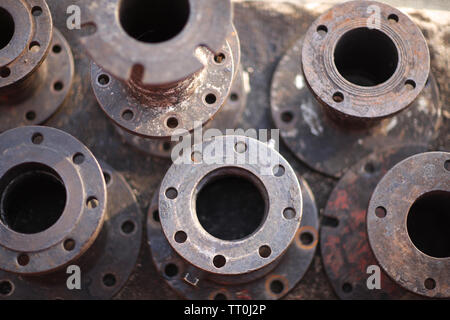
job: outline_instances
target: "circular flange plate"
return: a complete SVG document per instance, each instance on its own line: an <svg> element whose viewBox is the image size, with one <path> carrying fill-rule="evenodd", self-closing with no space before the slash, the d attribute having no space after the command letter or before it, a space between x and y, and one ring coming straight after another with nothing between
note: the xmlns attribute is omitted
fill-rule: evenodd
<svg viewBox="0 0 450 320"><path fill-rule="evenodd" d="M369 290L367 284L369 276L367 268L372 265L378 266L378 262L371 250L367 234L366 214L370 198L377 184L386 172L396 164L409 156L426 151L426 146L406 146L386 149L373 153L350 168L337 184L330 197L324 212L321 228L320 246L325 270L330 281L337 295L343 299L404 299L409 298L414 299L418 298L397 284L381 271L381 289Z"/></svg>
<svg viewBox="0 0 450 320"><path fill-rule="evenodd" d="M2 219L0 223L0 269L24 275L33 275L46 273L56 270L79 257L90 247L97 237L102 227L104 220L107 195L103 177L99 164L90 151L80 142L72 136L60 130L47 127L29 126L12 129L0 135L0 169L2 201ZM62 213L55 223L38 233L30 233L18 231L16 222L20 220L20 215L10 221L6 220L3 206L6 202L6 190L21 177L30 173L45 170L46 173L51 170L51 174L60 180L65 189L65 204L61 209ZM66 249L66 240L71 240L74 244L71 249ZM19 212L26 212L25 208ZM24 216L23 221L27 221Z"/></svg>
<svg viewBox="0 0 450 320"><path fill-rule="evenodd" d="M450 298L450 256L435 257L428 255L417 248L411 239L406 221L409 220L411 210L416 200L427 194L434 192L447 192L447 198L450 193L450 153L444 152L430 152L415 155L399 163L384 176L373 192L367 212L367 226L369 241L376 258L389 276L405 288L413 292L424 296L436 298ZM427 207L426 215L431 217L433 209ZM424 227L429 233L434 231L428 227ZM445 219L440 218L440 223L445 224ZM447 207L447 214L450 214L450 207ZM383 210L384 214L379 214L379 210Z"/></svg>
<svg viewBox="0 0 450 320"><path fill-rule="evenodd" d="M266 299L278 299L284 296L302 279L312 262L318 243L318 212L313 195L306 181L300 178L303 201L303 214L301 224L295 236L295 240L290 246L276 267L264 276L248 283L233 285L223 285L206 278L202 278L201 272L196 268L188 263L175 252L165 237L161 227L158 206L158 192L154 196L148 212L147 223L148 240L154 262L158 270L171 287L183 297L190 299L226 299L233 300Z"/></svg>
<svg viewBox="0 0 450 320"><path fill-rule="evenodd" d="M240 67L232 86L230 95L224 105L212 120L205 125L204 130L206 130L210 128L217 129L224 133L226 129L234 129L240 121L246 106L247 98L247 91L245 91L242 67L241 69ZM130 133L116 126L117 131L124 141L141 151L152 155L164 158L170 158L172 153L172 149L176 142L143 138Z"/></svg>
<svg viewBox="0 0 450 320"><path fill-rule="evenodd" d="M74 71L74 63L72 53L69 45L63 36L57 29L53 29L53 39L47 57L36 72L36 87L32 92L25 100L13 101L9 102L8 99L0 102L0 132L16 127L35 124L41 124L53 115L62 104L67 96L72 86Z"/></svg>
<svg viewBox="0 0 450 320"><path fill-rule="evenodd" d="M225 59L220 63L216 62L214 54L204 49L199 55L204 55L205 67L195 81L193 92L173 105L167 106L157 104L153 105L145 101L125 82L115 79L93 62L91 68L91 81L94 92L100 105L107 115L120 127L134 134L149 138L162 138L180 134L184 131L190 131L212 119L224 104L230 93L236 66L234 62L233 50L228 41L222 47L221 52L225 55Z"/></svg>
<svg viewBox="0 0 450 320"><path fill-rule="evenodd" d="M282 59L274 75L271 92L271 108L273 120L280 131L281 137L290 150L302 161L315 170L334 177L340 177L348 167L354 164L360 159L379 149L400 144L427 144L432 140L440 125L441 108L437 83L432 75L421 93L408 109L365 130L361 129L352 130L336 123L327 114L324 108L311 92L304 78L301 62L302 40L301 38L287 53Z"/></svg>
<svg viewBox="0 0 450 320"><path fill-rule="evenodd" d="M429 51L425 39L420 30L407 15L389 5L374 1L351 1L336 5L316 19L305 34L305 40L302 50L302 64L306 80L314 93L330 110L340 117L364 120L378 119L390 116L402 110L412 103L423 89L428 78L430 67L430 60ZM337 66L339 59L336 55L338 45L347 46L356 44L346 42L349 38L343 38L354 30L366 32L361 36L376 42L386 50L391 43L393 55L397 55L396 64L390 77L381 83L377 82L373 85L365 86L351 82L342 76ZM385 66L390 65L391 61L381 58L380 64ZM357 67L356 60L348 69ZM362 57L350 57L355 60ZM359 77L366 75L360 73Z"/></svg>
<svg viewBox="0 0 450 320"><path fill-rule="evenodd" d="M26 277L7 272L0 271L0 299L108 299L115 295L127 281L135 266L140 249L142 234L142 214L130 186L120 174L105 163L101 163L106 182L108 197L107 210L104 224L97 239L82 257L70 265L80 266L81 276L81 290L69 290L66 283L71 274L66 273L65 269L46 275Z"/></svg>
<svg viewBox="0 0 450 320"><path fill-rule="evenodd" d="M189 18L186 25L178 35L168 41L157 43L147 43L139 41L128 35L121 24L119 14L120 0L100 0L83 4L83 25L95 24L95 32L82 39L82 41L93 61L113 75L113 77L125 81L129 79L134 65L143 65L144 73L142 82L147 85L162 85L177 82L185 79L200 71L204 66L195 55L196 48L206 47L212 52L218 53L223 45L230 29L232 14L231 2L222 0L189 0Z"/></svg>

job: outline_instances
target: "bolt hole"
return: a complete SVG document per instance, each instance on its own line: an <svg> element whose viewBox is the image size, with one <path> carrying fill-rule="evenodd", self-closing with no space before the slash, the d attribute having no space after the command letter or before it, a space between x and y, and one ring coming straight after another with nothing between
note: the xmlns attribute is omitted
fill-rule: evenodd
<svg viewBox="0 0 450 320"><path fill-rule="evenodd" d="M126 121L129 121L133 119L134 115L133 111L128 109L129 110L125 110L122 114L122 118Z"/></svg>
<svg viewBox="0 0 450 320"><path fill-rule="evenodd" d="M36 17L42 15L43 12L41 7L37 6L34 6L32 9L32 15Z"/></svg>
<svg viewBox="0 0 450 320"><path fill-rule="evenodd" d="M316 30L318 33L322 38L327 34L328 30L328 28L324 25L319 25Z"/></svg>
<svg viewBox="0 0 450 320"><path fill-rule="evenodd" d="M33 144L34 144L38 145L42 143L44 139L43 135L39 133L35 133L34 135L33 133L32 140L31 138Z"/></svg>
<svg viewBox="0 0 450 320"><path fill-rule="evenodd" d="M213 263L216 268L221 268L225 266L226 262L226 258L224 256L220 255L216 255L213 259Z"/></svg>
<svg viewBox="0 0 450 320"><path fill-rule="evenodd" d="M391 14L388 16L388 20L389 22L398 23L399 19L397 15L395 14Z"/></svg>
<svg viewBox="0 0 450 320"><path fill-rule="evenodd" d="M387 214L387 210L383 207L380 206L375 209L375 213L378 218L385 218Z"/></svg>
<svg viewBox="0 0 450 320"><path fill-rule="evenodd" d="M292 121L294 117L293 113L290 111L286 111L281 114L281 120L286 123L288 123L292 122Z"/></svg>
<svg viewBox="0 0 450 320"><path fill-rule="evenodd" d="M178 127L179 123L177 118L175 117L171 117L169 118L168 118L166 123L167 127L171 128L169 129L174 129Z"/></svg>
<svg viewBox="0 0 450 320"><path fill-rule="evenodd" d="M40 48L40 46L39 42L35 41L34 41L30 43L29 48L30 52L35 53L39 52Z"/></svg>
<svg viewBox="0 0 450 320"><path fill-rule="evenodd" d="M62 51L62 47L59 45L54 45L52 48L53 53L58 54Z"/></svg>
<svg viewBox="0 0 450 320"><path fill-rule="evenodd" d="M153 216L153 220L156 222L160 222L159 210L158 212L158 210L154 210L152 214Z"/></svg>
<svg viewBox="0 0 450 320"><path fill-rule="evenodd" d="M17 257L17 261L20 266L25 266L29 264L30 259L28 255L26 254L21 254Z"/></svg>
<svg viewBox="0 0 450 320"><path fill-rule="evenodd" d="M239 95L236 93L231 93L230 98L231 101L235 102L239 100Z"/></svg>
<svg viewBox="0 0 450 320"><path fill-rule="evenodd" d="M54 87L53 85L55 91L59 91L63 90L64 86L63 82L59 81L57 81L54 85Z"/></svg>
<svg viewBox="0 0 450 320"><path fill-rule="evenodd" d="M186 242L187 238L187 234L183 231L179 231L175 234L174 238L176 242L181 244L182 243Z"/></svg>
<svg viewBox="0 0 450 320"><path fill-rule="evenodd" d="M228 300L227 296L223 293L218 293L214 296L214 300Z"/></svg>
<svg viewBox="0 0 450 320"><path fill-rule="evenodd" d="M366 173L373 174L376 170L374 163L370 162L369 162L365 165L364 169Z"/></svg>
<svg viewBox="0 0 450 320"><path fill-rule="evenodd" d="M283 214L284 218L290 220L294 218L295 218L296 214L296 211L292 208L286 208L283 212Z"/></svg>
<svg viewBox="0 0 450 320"><path fill-rule="evenodd" d="M416 84L414 80L409 79L405 81L405 86L407 90L411 91L415 89L416 88Z"/></svg>
<svg viewBox="0 0 450 320"><path fill-rule="evenodd" d="M322 221L322 225L325 226L333 228L337 228L339 225L339 220L337 218L328 216L323 216Z"/></svg>
<svg viewBox="0 0 450 320"><path fill-rule="evenodd" d="M95 197L89 197L87 201L86 200L86 205L88 209L94 209L98 207L99 206L99 202L97 198Z"/></svg>
<svg viewBox="0 0 450 320"><path fill-rule="evenodd" d="M78 165L81 165L85 160L85 156L81 153L76 153L73 157L73 162Z"/></svg>
<svg viewBox="0 0 450 320"><path fill-rule="evenodd" d="M273 168L273 172L274 176L279 177L283 176L285 173L285 168L281 165L277 165Z"/></svg>
<svg viewBox="0 0 450 320"><path fill-rule="evenodd" d="M34 111L30 111L28 112L27 112L25 116L28 121L32 121L35 120L36 116L36 113Z"/></svg>
<svg viewBox="0 0 450 320"><path fill-rule="evenodd" d="M277 295L281 294L284 290L284 285L282 281L278 280L273 280L270 285L270 289L272 293Z"/></svg>
<svg viewBox="0 0 450 320"><path fill-rule="evenodd" d="M111 175L109 173L105 172L103 172L103 174L106 185L109 185L111 181Z"/></svg>
<svg viewBox="0 0 450 320"><path fill-rule="evenodd" d="M335 92L333 95L333 101L338 102L336 103L340 103L344 101L344 95L340 92Z"/></svg>
<svg viewBox="0 0 450 320"><path fill-rule="evenodd" d="M5 281L0 281L0 295L5 296L6 296L10 295L13 291L13 285L10 281L4 280Z"/></svg>
<svg viewBox="0 0 450 320"><path fill-rule="evenodd" d="M172 278L178 275L179 271L179 269L177 265L172 263L170 263L166 265L164 269L164 273L168 278Z"/></svg>
<svg viewBox="0 0 450 320"><path fill-rule="evenodd" d="M69 239L65 240L64 244L64 248L65 250L70 251L74 250L75 246L75 241L72 239Z"/></svg>
<svg viewBox="0 0 450 320"><path fill-rule="evenodd" d="M435 280L431 278L427 278L424 283L425 288L428 290L432 290L436 288L436 282Z"/></svg>
<svg viewBox="0 0 450 320"><path fill-rule="evenodd" d="M444 168L448 171L450 171L450 160L447 160L444 164Z"/></svg>
<svg viewBox="0 0 450 320"><path fill-rule="evenodd" d="M263 258L268 258L271 254L272 252L270 247L266 245L259 247L259 255Z"/></svg>
<svg viewBox="0 0 450 320"><path fill-rule="evenodd" d="M216 95L212 93L206 95L205 100L206 103L211 105L212 104L216 103L217 99Z"/></svg>
<svg viewBox="0 0 450 320"><path fill-rule="evenodd" d="M218 54L214 56L214 61L219 64L221 64L225 61L226 57L225 54L221 53Z"/></svg>
<svg viewBox="0 0 450 320"><path fill-rule="evenodd" d="M98 76L97 80L98 84L102 85L100 86L105 86L109 84L110 82L110 78L109 76L105 74L102 74Z"/></svg>
<svg viewBox="0 0 450 320"><path fill-rule="evenodd" d="M134 232L135 228L135 223L132 221L127 221L122 224L121 229L124 234L130 234Z"/></svg>
<svg viewBox="0 0 450 320"><path fill-rule="evenodd" d="M111 274L106 274L105 276L104 274L103 280L102 278L103 284L107 287L111 287L115 286L116 282L116 278L115 275Z"/></svg>
<svg viewBox="0 0 450 320"><path fill-rule="evenodd" d="M351 293L353 290L353 286L349 283L344 283L342 287L342 291L345 293Z"/></svg>
<svg viewBox="0 0 450 320"><path fill-rule="evenodd" d="M235 150L237 153L241 153L241 154L246 152L247 151L247 147L246 143L242 142L237 142L235 145Z"/></svg>
<svg viewBox="0 0 450 320"><path fill-rule="evenodd" d="M5 67L1 68L0 72L0 76L3 78L8 78L10 76L11 72L11 71L8 67Z"/></svg>
<svg viewBox="0 0 450 320"><path fill-rule="evenodd" d="M304 232L300 234L300 240L302 244L307 246L312 244L314 240L314 236L309 232Z"/></svg>
<svg viewBox="0 0 450 320"><path fill-rule="evenodd" d="M174 188L168 188L165 193L166 197L169 199L174 200L178 195L178 191Z"/></svg>

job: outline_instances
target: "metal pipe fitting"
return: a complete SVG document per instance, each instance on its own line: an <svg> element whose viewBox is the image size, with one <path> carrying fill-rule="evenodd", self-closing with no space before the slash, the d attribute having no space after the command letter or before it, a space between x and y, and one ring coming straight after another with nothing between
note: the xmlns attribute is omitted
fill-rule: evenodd
<svg viewBox="0 0 450 320"><path fill-rule="evenodd" d="M280 63L273 79L271 97L272 115L284 141L297 157L313 168L330 176L339 177L352 165L360 159L381 148L402 144L429 144L441 124L441 106L437 84L430 72L430 60L428 46L420 30L409 17L391 6L373 1L351 1L334 6L315 20L306 33L288 52Z"/></svg>
<svg viewBox="0 0 450 320"><path fill-rule="evenodd" d="M12 290L0 292L0 298L25 299L37 298L42 299L104 298L111 297L125 283L135 264L140 247L139 208L131 190L124 180L106 164L101 167L90 151L74 137L57 129L31 126L9 130L0 135L0 236L0 285L8 284ZM83 274L81 290L69 290L66 284L68 276L63 268L69 264L79 266ZM125 247L119 255L114 251Z"/></svg>
<svg viewBox="0 0 450 320"><path fill-rule="evenodd" d="M172 165L161 184L158 204L155 198L148 215L148 235L154 261L158 269L173 288L186 297L193 299L276 299L286 294L303 276L312 260L318 237L318 219L314 200L307 185L302 181L302 191L295 173L285 159L269 146L259 141L241 136L223 136L204 143L200 152L197 144L188 162ZM253 151L266 155L268 159L276 159L277 164L273 166L261 157L254 164L248 161ZM229 155L209 155L209 150L232 150ZM251 223L242 222L242 215L246 215Z"/></svg>
<svg viewBox="0 0 450 320"><path fill-rule="evenodd" d="M94 62L91 72L93 89L101 107L116 124L130 133L141 137L167 139L180 129L190 131L212 119L228 98L238 68L240 56L239 42L231 20L231 1L215 0L159 0L148 3L132 0L102 0L86 5L87 18L84 25L94 26L94 32L81 40Z"/></svg>
<svg viewBox="0 0 450 320"><path fill-rule="evenodd" d="M0 5L0 27L2 31L0 42L0 132L19 126L42 123L52 115L64 101L71 87L74 70L73 58L69 45L59 31L53 28L51 15L45 0L4 0ZM40 105L35 105L38 100Z"/></svg>
<svg viewBox="0 0 450 320"><path fill-rule="evenodd" d="M413 156L399 163L388 172L378 184L372 195L367 212L367 226L369 242L376 258L380 265L393 280L398 284L414 293L433 298L450 298L450 153L444 152L429 152Z"/></svg>
<svg viewBox="0 0 450 320"><path fill-rule="evenodd" d="M448 226L449 162L449 153L441 152L421 153L428 149L424 146L411 145L384 149L373 153L356 164L343 176L331 194L324 212L321 233L321 248L325 271L337 295L343 299L415 299L427 297L442 298L449 296L448 284L449 256ZM379 286L375 289L367 284L375 284L370 278L376 279Z"/></svg>

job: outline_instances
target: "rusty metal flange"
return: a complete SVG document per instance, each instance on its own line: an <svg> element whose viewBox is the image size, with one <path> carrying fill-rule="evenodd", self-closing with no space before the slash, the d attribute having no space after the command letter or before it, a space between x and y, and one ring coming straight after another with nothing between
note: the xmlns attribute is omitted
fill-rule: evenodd
<svg viewBox="0 0 450 320"><path fill-rule="evenodd" d="M226 129L234 129L238 125L246 106L248 93L245 88L242 68L239 68L238 72L232 86L230 94L224 105L214 118L205 125L204 129L206 130L211 128L219 130L224 133ZM141 151L149 154L163 158L171 158L172 150L176 143L170 140L154 139L146 139L132 134L116 126L117 131L124 141Z"/></svg>
<svg viewBox="0 0 450 320"><path fill-rule="evenodd" d="M326 273L337 295L342 299L415 299L420 298L400 286L381 270L381 290L370 290L367 285L367 281L370 276L367 272L367 268L372 265L377 266L378 262L371 250L367 233L366 215L371 195L377 184L386 173L399 162L415 154L426 151L426 146L411 145L387 148L373 153L360 161L349 169L336 186L329 199L325 209L321 227L321 253Z"/></svg>
<svg viewBox="0 0 450 320"><path fill-rule="evenodd" d="M186 79L202 70L205 66L194 53L198 47L206 47L212 52L219 53L223 48L226 37L230 34L232 13L230 1L216 0L189 0L177 1L157 0L147 6L138 0L121 1L115 0L101 0L85 4L84 25L95 25L95 32L81 40L92 59L116 78L125 81L130 80L133 67L137 65L142 65L144 72L142 79L143 84L156 86L178 82ZM149 21L149 16L157 18L157 14L161 15L160 19L168 20L165 24L153 25ZM166 34L167 30L162 30L157 28L166 28L175 23L180 23L173 32ZM142 20L132 21L140 17L140 13L148 15ZM157 37L161 32L168 36L161 38ZM151 39L153 32L156 39ZM155 32L149 28L154 26ZM150 39L145 39L148 34Z"/></svg>
<svg viewBox="0 0 450 320"><path fill-rule="evenodd" d="M90 18L97 27L95 32L82 40L94 62L92 66L91 75L93 88L100 105L111 119L122 128L133 134L148 138L168 138L180 129L189 131L209 121L223 105L229 94L240 56L237 34L231 22L231 5L229 1L217 1L191 0L179 1L174 9L183 11L188 17L185 24L173 38L156 41L151 38L156 35L151 30L152 19L147 19L145 23L137 26L131 22L135 16L140 14L138 9L162 10L160 14L169 14L164 10L171 3L159 1L149 4L135 1L121 2L114 0L102 1L109 5L98 11L97 4L86 5L88 12L92 14ZM143 38L137 37L129 32L128 27L142 28ZM166 29L154 31L158 34L168 32ZM131 47L136 49L130 54L127 49ZM127 11L131 16L123 16ZM150 33L150 38L146 38L146 33ZM115 44L111 47L112 37ZM212 23L211 28L206 27ZM115 11L119 12L118 18Z"/></svg>
<svg viewBox="0 0 450 320"><path fill-rule="evenodd" d="M417 294L435 298L450 298L450 240L449 236L450 220L450 153L442 152L429 152L413 156L399 163L388 172L379 183L372 195L367 214L367 226L369 241L376 258L388 275L403 287Z"/></svg>
<svg viewBox="0 0 450 320"><path fill-rule="evenodd" d="M423 89L428 78L430 63L428 46L420 30L409 17L391 6L373 1L351 1L335 6L320 16L307 31L302 52L302 64L306 80L317 97L337 118L363 120L379 119L393 115L410 105Z"/></svg>
<svg viewBox="0 0 450 320"><path fill-rule="evenodd" d="M142 235L141 213L135 197L131 189L122 176L108 165L102 162L101 166L105 182L100 179L100 184L106 183L108 197L103 227L93 243L80 257L74 260L70 260L70 264L80 267L81 275L81 290L69 290L66 283L69 276L65 269L55 270L49 273L35 275L9 272L0 270L0 299L108 299L115 295L126 282L134 268L139 253ZM71 244L66 240L71 237L68 233L65 243L58 245L64 247L64 252L77 250L77 242ZM52 139L45 127L33 127L43 133L43 139ZM61 133L54 129L49 129L62 138ZM31 131L36 133L36 129Z"/></svg>
<svg viewBox="0 0 450 320"><path fill-rule="evenodd" d="M272 82L271 97L271 104L272 116L276 126L280 129L281 136L284 142L297 158L303 161L313 169L331 176L340 177L348 168L360 159L381 148L403 144L428 144L434 137L441 124L441 106L438 87L434 77L430 75L425 86L416 99L410 105L407 110L372 124L366 127L357 127L353 124L338 122L316 98L305 80L301 61L302 57L303 37L290 49L282 59L276 71ZM367 90L373 87L361 87ZM375 104L372 109L378 110Z"/></svg>
<svg viewBox="0 0 450 320"><path fill-rule="evenodd" d="M305 180L300 179L303 205L301 223L295 233L294 239L276 265L256 275L237 275L225 277L219 277L197 267L177 253L168 241L162 230L160 206L158 202L158 194L155 194L148 213L147 228L149 244L156 267L166 280L170 286L182 296L189 299L272 299L277 299L282 297L286 294L301 280L311 264L318 241L318 213L313 196ZM264 243L276 241L276 234ZM235 245L239 246L239 242L225 242L231 246ZM256 259L262 259L256 253ZM214 247L212 251L219 253ZM224 242L218 239L214 241ZM205 233L204 229L199 231Z"/></svg>
<svg viewBox="0 0 450 320"><path fill-rule="evenodd" d="M83 254L93 244L101 229L105 215L106 199L106 188L101 170L95 158L87 148L73 137L57 129L31 126L13 129L0 135L0 147L2 156L0 160L0 192L1 196L0 251L1 256L0 269L24 275L40 274L52 271L59 268ZM40 214L34 215L37 210ZM23 196L30 198L24 200Z"/></svg>
<svg viewBox="0 0 450 320"><path fill-rule="evenodd" d="M5 0L0 7L0 13L2 17L2 30L10 31L0 49L1 54L0 63L0 111L2 115L0 119L0 132L19 126L42 123L52 115L64 101L71 87L74 70L73 58L70 47L60 32L52 27L52 21L49 9L44 0L31 1L27 0ZM40 105L35 105L37 100Z"/></svg>

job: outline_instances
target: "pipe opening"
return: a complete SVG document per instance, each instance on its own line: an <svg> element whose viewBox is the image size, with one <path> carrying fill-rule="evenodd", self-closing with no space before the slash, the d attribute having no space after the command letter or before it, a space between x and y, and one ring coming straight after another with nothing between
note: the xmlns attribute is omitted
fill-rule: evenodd
<svg viewBox="0 0 450 320"><path fill-rule="evenodd" d="M434 191L426 194L417 199L411 207L407 219L407 229L411 240L417 249L432 257L439 258L445 258L450 257L450 192L438 191Z"/></svg>
<svg viewBox="0 0 450 320"><path fill-rule="evenodd" d="M154 0L150 1L134 0L121 0L119 8L119 17L121 25L128 35L139 41L147 43L159 43L167 41L175 37L183 30L187 23L190 15L190 7L189 0Z"/></svg>
<svg viewBox="0 0 450 320"><path fill-rule="evenodd" d="M0 31L1 29L0 36L0 50L4 48L9 44L13 37L15 32L15 23L13 18L11 14L5 9L1 7L0 8Z"/></svg>
<svg viewBox="0 0 450 320"><path fill-rule="evenodd" d="M240 240L245 238L256 232L263 224L267 214L268 208L268 195L261 181L255 176L246 170L235 168L224 168L215 171L204 177L197 188L198 192L195 201L197 216L200 223L205 230L213 236L219 239L229 241Z"/></svg>
<svg viewBox="0 0 450 320"><path fill-rule="evenodd" d="M379 30L366 28L358 28L346 32L339 40L334 51L334 63L341 76L350 82L357 85L369 87L378 85L387 81L396 71L399 59L398 55L398 51L394 43L389 36Z"/></svg>
<svg viewBox="0 0 450 320"><path fill-rule="evenodd" d="M45 165L36 163L24 163L9 170L0 180L0 218L2 223L13 231L24 234L35 234L46 230L55 224L61 216L64 210L66 203L66 189L59 175L51 168Z"/></svg>

